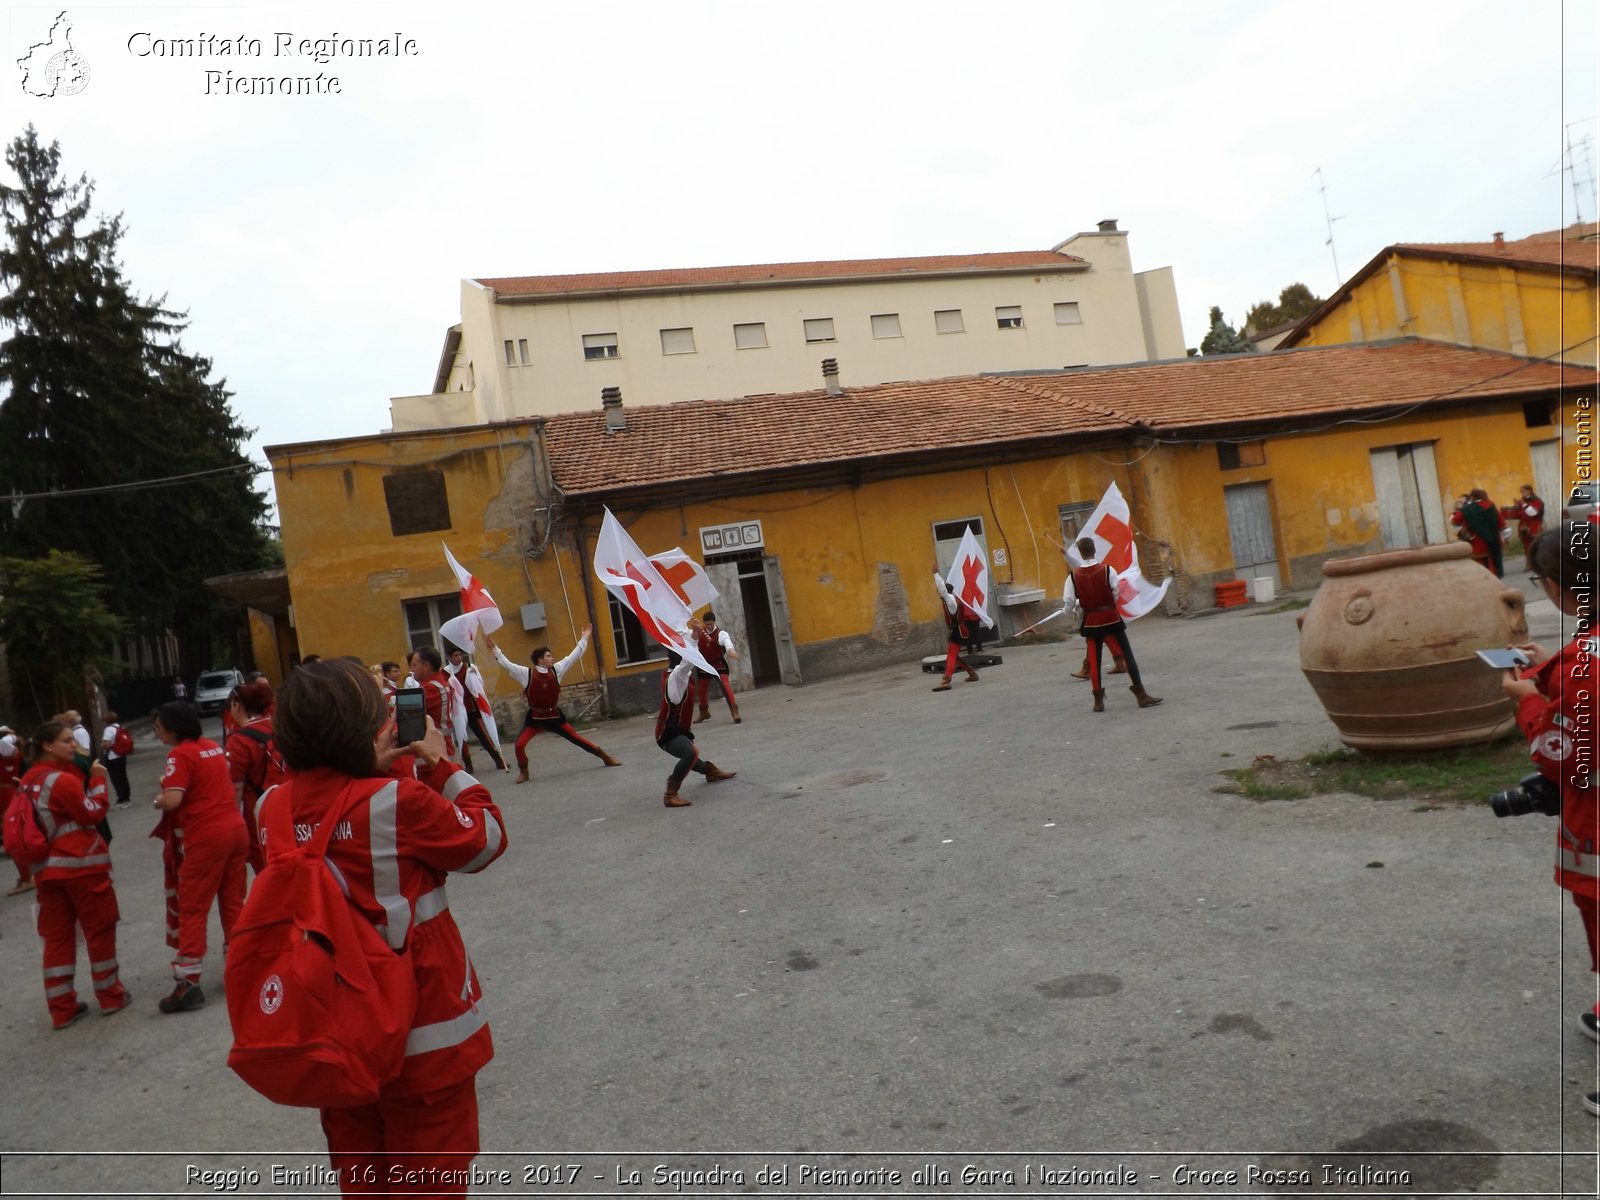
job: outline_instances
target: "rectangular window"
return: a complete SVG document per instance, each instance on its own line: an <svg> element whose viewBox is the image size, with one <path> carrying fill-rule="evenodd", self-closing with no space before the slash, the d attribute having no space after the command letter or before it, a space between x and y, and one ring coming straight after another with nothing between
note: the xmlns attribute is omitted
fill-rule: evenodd
<svg viewBox="0 0 1600 1200"><path fill-rule="evenodd" d="M1525 428L1540 428L1553 424L1551 403L1546 400L1524 402L1522 406Z"/></svg>
<svg viewBox="0 0 1600 1200"><path fill-rule="evenodd" d="M734 324L733 329L736 349L766 348L768 344L764 321L754 323Z"/></svg>
<svg viewBox="0 0 1600 1200"><path fill-rule="evenodd" d="M647 662L653 659L664 657L664 652L660 645L646 633L633 613L615 597L608 594L608 606L616 660L619 665Z"/></svg>
<svg viewBox="0 0 1600 1200"><path fill-rule="evenodd" d="M1096 502L1090 501L1058 505L1058 515L1061 533L1061 542L1064 547L1071 547L1083 533L1084 525L1097 506Z"/></svg>
<svg viewBox="0 0 1600 1200"><path fill-rule="evenodd" d="M936 332L940 334L955 333L964 333L964 324L961 309L950 310L937 310L934 314Z"/></svg>
<svg viewBox="0 0 1600 1200"><path fill-rule="evenodd" d="M521 365L529 365L530 360L528 343L527 339L518 339L518 348Z"/></svg>
<svg viewBox="0 0 1600 1200"><path fill-rule="evenodd" d="M816 318L814 319L805 319L803 323L806 343L824 342L830 342L835 340L833 318Z"/></svg>
<svg viewBox="0 0 1600 1200"><path fill-rule="evenodd" d="M966 531L970 527L981 552L987 562L988 554L982 517L975 517L934 523L932 529L936 560L942 576L949 571Z"/></svg>
<svg viewBox="0 0 1600 1200"><path fill-rule="evenodd" d="M444 622L461 615L460 593L412 599L403 603L403 610L406 627L406 645L412 649L422 646L431 646L439 652L442 659L447 660L450 649L462 648L443 638L439 631Z"/></svg>
<svg viewBox="0 0 1600 1200"><path fill-rule="evenodd" d="M681 328L663 329L659 331L663 355L692 354L696 352L693 328Z"/></svg>
<svg viewBox="0 0 1600 1200"><path fill-rule="evenodd" d="M995 310L997 327L1001 329L1021 329L1023 324L1022 312L1020 306L997 306Z"/></svg>
<svg viewBox="0 0 1600 1200"><path fill-rule="evenodd" d="M617 333L585 334L582 339L584 355L586 360L613 359L620 357L619 353Z"/></svg>
<svg viewBox="0 0 1600 1200"><path fill-rule="evenodd" d="M1082 325L1082 320L1078 302L1059 302L1054 304L1055 321L1057 325Z"/></svg>
<svg viewBox="0 0 1600 1200"><path fill-rule="evenodd" d="M1217 446L1219 468L1225 470L1262 466L1266 464L1265 445L1264 441L1250 441L1233 443L1219 442Z"/></svg>
<svg viewBox="0 0 1600 1200"><path fill-rule="evenodd" d="M875 339L887 339L898 338L902 336L899 317L897 313L871 315L871 324L872 334Z"/></svg>
<svg viewBox="0 0 1600 1200"><path fill-rule="evenodd" d="M451 529L451 523L444 474L438 470L426 470L385 475L382 480L393 536L400 536Z"/></svg>
<svg viewBox="0 0 1600 1200"><path fill-rule="evenodd" d="M514 342L510 339L506 339L503 343L505 363L508 366L516 366Z"/></svg>

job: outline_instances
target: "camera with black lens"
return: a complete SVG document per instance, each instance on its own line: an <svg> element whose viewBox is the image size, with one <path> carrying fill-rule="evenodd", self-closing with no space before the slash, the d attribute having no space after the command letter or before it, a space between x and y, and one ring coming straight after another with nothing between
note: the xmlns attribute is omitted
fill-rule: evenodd
<svg viewBox="0 0 1600 1200"><path fill-rule="evenodd" d="M1489 796L1489 803L1494 816L1500 818L1538 813L1549 816L1558 816L1561 811L1561 799L1559 786L1535 771L1522 778L1516 787Z"/></svg>

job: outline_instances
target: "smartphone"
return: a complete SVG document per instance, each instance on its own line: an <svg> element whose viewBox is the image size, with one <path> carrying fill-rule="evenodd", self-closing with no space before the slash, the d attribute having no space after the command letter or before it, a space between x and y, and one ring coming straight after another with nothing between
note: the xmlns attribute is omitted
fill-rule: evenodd
<svg viewBox="0 0 1600 1200"><path fill-rule="evenodd" d="M395 712L397 724L396 744L404 747L423 738L426 732L426 715L424 691L420 688L399 688L395 693Z"/></svg>
<svg viewBox="0 0 1600 1200"><path fill-rule="evenodd" d="M1477 651L1477 656L1490 666L1502 670L1519 668L1529 665L1531 660L1522 650L1513 648L1498 648L1496 649L1485 649Z"/></svg>

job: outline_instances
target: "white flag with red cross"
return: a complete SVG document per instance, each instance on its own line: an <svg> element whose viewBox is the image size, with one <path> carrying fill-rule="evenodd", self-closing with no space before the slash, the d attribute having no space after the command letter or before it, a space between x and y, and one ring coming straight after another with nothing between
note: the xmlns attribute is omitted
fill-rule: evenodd
<svg viewBox="0 0 1600 1200"><path fill-rule="evenodd" d="M650 556L650 560L662 577L692 613L709 606L719 594L703 566L690 557L678 546L669 550Z"/></svg>
<svg viewBox="0 0 1600 1200"><path fill-rule="evenodd" d="M476 639L480 633L492 633L503 625L503 618L494 600L480 581L460 564L449 550L448 545L443 545L444 553L448 563L458 581L462 614L443 622L440 627L441 636L472 653L476 653Z"/></svg>
<svg viewBox="0 0 1600 1200"><path fill-rule="evenodd" d="M491 745L498 747L500 741L496 722L486 692L481 673L474 663L466 663L458 676L462 681L467 697L467 704L472 705L476 711Z"/></svg>
<svg viewBox="0 0 1600 1200"><path fill-rule="evenodd" d="M607 508L597 542L594 560L594 572L608 590L634 614L646 634L665 648L676 653L707 673L714 674L715 670L700 652L695 637L687 630L692 611Z"/></svg>
<svg viewBox="0 0 1600 1200"><path fill-rule="evenodd" d="M1154 584L1144 578L1139 566L1137 549L1134 542L1130 510L1116 483L1112 482L1098 505L1080 531L1079 537L1091 537L1096 543L1095 561L1108 563L1118 574L1118 609L1124 620L1132 620L1150 611L1163 599L1170 585L1170 579ZM1074 544L1065 548L1069 566L1081 566L1083 561Z"/></svg>
<svg viewBox="0 0 1600 1200"><path fill-rule="evenodd" d="M967 526L951 567L946 577L946 582L958 599L972 610L987 628L994 628L994 623L987 611L990 599L989 574L982 548L978 545L971 526Z"/></svg>

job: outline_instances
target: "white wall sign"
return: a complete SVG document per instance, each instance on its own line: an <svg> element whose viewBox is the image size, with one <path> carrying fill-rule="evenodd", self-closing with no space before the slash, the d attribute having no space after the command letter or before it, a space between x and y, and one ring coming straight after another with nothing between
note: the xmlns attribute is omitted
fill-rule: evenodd
<svg viewBox="0 0 1600 1200"><path fill-rule="evenodd" d="M761 522L756 520L711 527L701 527L700 532L701 545L703 554L726 553L759 548L763 545L763 532Z"/></svg>

